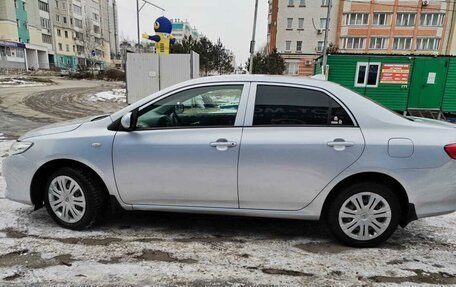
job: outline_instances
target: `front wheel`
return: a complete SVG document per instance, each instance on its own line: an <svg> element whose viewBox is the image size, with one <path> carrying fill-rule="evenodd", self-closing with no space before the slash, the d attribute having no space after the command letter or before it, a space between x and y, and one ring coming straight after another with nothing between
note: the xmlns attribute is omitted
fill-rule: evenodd
<svg viewBox="0 0 456 287"><path fill-rule="evenodd" d="M330 202L327 218L329 226L334 235L341 241L348 245L356 247L373 247L387 240L397 228L399 221L401 212L400 205L397 198L388 186L371 182L364 182L351 185L341 190L339 194Z"/></svg>
<svg viewBox="0 0 456 287"><path fill-rule="evenodd" d="M75 230L82 230L90 227L98 221L101 217L105 200L104 192L102 187L95 177L90 173L84 170L64 167L53 173L48 180L45 191L44 199L46 208L48 212L55 222L63 227Z"/></svg>

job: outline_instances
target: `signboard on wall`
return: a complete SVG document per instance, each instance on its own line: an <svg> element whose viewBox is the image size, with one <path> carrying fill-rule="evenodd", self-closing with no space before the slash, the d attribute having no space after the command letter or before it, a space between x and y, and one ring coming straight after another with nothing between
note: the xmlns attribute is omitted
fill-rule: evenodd
<svg viewBox="0 0 456 287"><path fill-rule="evenodd" d="M383 64L381 74L380 83L391 84L407 84L410 72L410 64Z"/></svg>

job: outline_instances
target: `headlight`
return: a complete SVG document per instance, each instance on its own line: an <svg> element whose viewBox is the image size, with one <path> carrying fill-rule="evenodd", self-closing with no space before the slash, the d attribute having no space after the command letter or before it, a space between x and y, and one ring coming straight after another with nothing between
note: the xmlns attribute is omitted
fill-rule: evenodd
<svg viewBox="0 0 456 287"><path fill-rule="evenodd" d="M21 141L17 141L10 147L9 154L11 155L20 154L28 150L33 144L32 142Z"/></svg>

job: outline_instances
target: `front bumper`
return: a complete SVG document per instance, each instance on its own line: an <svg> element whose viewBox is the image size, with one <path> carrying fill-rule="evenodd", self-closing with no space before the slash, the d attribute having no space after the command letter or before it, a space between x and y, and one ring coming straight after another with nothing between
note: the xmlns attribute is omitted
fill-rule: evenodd
<svg viewBox="0 0 456 287"><path fill-rule="evenodd" d="M6 183L6 190L5 195L7 199L29 205L33 205L31 198L30 190L32 178L35 173L36 169L33 163L25 158L22 154L8 156L4 161L2 165L3 173Z"/></svg>

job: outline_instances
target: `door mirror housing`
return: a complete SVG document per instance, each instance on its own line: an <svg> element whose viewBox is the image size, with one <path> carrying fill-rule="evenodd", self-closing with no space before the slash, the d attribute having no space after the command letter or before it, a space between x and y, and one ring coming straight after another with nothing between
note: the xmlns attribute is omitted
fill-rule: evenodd
<svg viewBox="0 0 456 287"><path fill-rule="evenodd" d="M134 130L136 123L135 117L135 113L134 112L130 112L126 114L121 118L120 124L123 129L127 131L131 131Z"/></svg>
<svg viewBox="0 0 456 287"><path fill-rule="evenodd" d="M185 107L183 103L179 102L177 103L176 104L174 108L175 113L180 114L181 114L185 111Z"/></svg>

